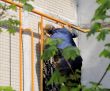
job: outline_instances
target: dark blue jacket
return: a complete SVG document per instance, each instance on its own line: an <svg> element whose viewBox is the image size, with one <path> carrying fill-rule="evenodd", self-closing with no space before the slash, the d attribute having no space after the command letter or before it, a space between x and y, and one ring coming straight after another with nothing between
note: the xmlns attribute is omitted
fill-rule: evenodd
<svg viewBox="0 0 110 91"><path fill-rule="evenodd" d="M68 46L76 46L76 45L73 39L71 39L76 37L78 36L74 33L70 33L66 28L57 28L59 29L52 30L52 35L50 37L53 39L58 38L63 39L63 43L62 43L59 45L58 46L59 49L63 49Z"/></svg>
<svg viewBox="0 0 110 91"><path fill-rule="evenodd" d="M76 45L73 39L74 38L78 36L74 33L70 33L66 28L60 28L58 29L52 30L52 35L50 36L52 39L59 38L63 39L63 43L59 44L58 47L60 49L64 49L66 47L71 46L75 46L76 48ZM82 60L81 56L77 56L79 57L75 57L77 58L73 61L69 61L70 65L71 65L72 69L76 69L76 68L80 69L82 64ZM59 64L60 70L62 70L67 71L64 69L70 69L67 63L64 58L60 53L60 51L58 55L62 56L61 57L61 60Z"/></svg>

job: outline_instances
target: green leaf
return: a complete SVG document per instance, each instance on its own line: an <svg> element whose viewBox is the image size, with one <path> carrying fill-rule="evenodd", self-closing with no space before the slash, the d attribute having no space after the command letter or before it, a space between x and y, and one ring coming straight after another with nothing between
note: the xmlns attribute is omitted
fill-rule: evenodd
<svg viewBox="0 0 110 91"><path fill-rule="evenodd" d="M96 82L89 81L91 82L89 83L95 86L97 86L98 83Z"/></svg>
<svg viewBox="0 0 110 91"><path fill-rule="evenodd" d="M47 38L45 44L45 45L49 45L53 46L51 45L56 46L62 43L64 41L62 39L58 38L55 39Z"/></svg>
<svg viewBox="0 0 110 91"><path fill-rule="evenodd" d="M110 63L107 68L107 71L110 71Z"/></svg>
<svg viewBox="0 0 110 91"><path fill-rule="evenodd" d="M42 56L43 60L48 60L56 54L58 50L57 47L57 45L61 43L62 41L62 39L54 39L48 38L47 40L46 38L45 45L45 46L49 46L45 48L44 51L43 55Z"/></svg>
<svg viewBox="0 0 110 91"><path fill-rule="evenodd" d="M64 40L60 38L56 38L55 40L57 43L57 45L61 44Z"/></svg>
<svg viewBox="0 0 110 91"><path fill-rule="evenodd" d="M107 47L110 47L110 43L108 43L104 45Z"/></svg>
<svg viewBox="0 0 110 91"><path fill-rule="evenodd" d="M74 87L70 90L73 91L80 91L80 88L76 87Z"/></svg>
<svg viewBox="0 0 110 91"><path fill-rule="evenodd" d="M105 49L100 53L100 55L98 56L102 57L102 56L106 58L110 58L110 50L108 49L109 50Z"/></svg>
<svg viewBox="0 0 110 91"><path fill-rule="evenodd" d="M63 79L60 73L59 70L56 69L52 75L52 76L48 82L47 85L54 84L52 83L58 84L62 84L64 81L65 83L64 76ZM62 80L60 79L62 78Z"/></svg>
<svg viewBox="0 0 110 91"><path fill-rule="evenodd" d="M68 91L68 87L64 85L62 86L61 87L60 91Z"/></svg>
<svg viewBox="0 0 110 91"><path fill-rule="evenodd" d="M97 3L102 4L107 0L96 0Z"/></svg>
<svg viewBox="0 0 110 91"><path fill-rule="evenodd" d="M19 25L19 21L11 18L7 19L9 20L0 20L0 27L6 26L9 27L17 27Z"/></svg>
<svg viewBox="0 0 110 91"><path fill-rule="evenodd" d="M20 0L21 3L26 3L28 1L26 0Z"/></svg>
<svg viewBox="0 0 110 91"><path fill-rule="evenodd" d="M18 26L20 24L19 21L11 18L9 18L8 21L10 25L15 26L13 25Z"/></svg>
<svg viewBox="0 0 110 91"><path fill-rule="evenodd" d="M13 87L7 86L0 86L0 91L15 91L11 88Z"/></svg>
<svg viewBox="0 0 110 91"><path fill-rule="evenodd" d="M20 21L10 18L7 20L1 20L0 23L0 27L5 27L3 26L7 27L7 31L10 33L12 33L14 35L16 31L16 28L18 28L19 22Z"/></svg>
<svg viewBox="0 0 110 91"><path fill-rule="evenodd" d="M97 20L103 20L107 18L109 18L106 14L108 13L106 13L109 8L110 10L110 0L97 0L98 3L100 3L100 5L95 12L94 16L92 20L92 21Z"/></svg>
<svg viewBox="0 0 110 91"><path fill-rule="evenodd" d="M93 20L97 20L102 19L103 20L108 17L106 15L106 10L103 10L101 6L96 10L96 11L94 16L92 20L93 22Z"/></svg>
<svg viewBox="0 0 110 91"><path fill-rule="evenodd" d="M21 0L20 1L22 3L26 3L28 1L35 1L33 0ZM17 0L18 2L19 0Z"/></svg>
<svg viewBox="0 0 110 91"><path fill-rule="evenodd" d="M0 32L1 34L2 30L0 27Z"/></svg>
<svg viewBox="0 0 110 91"><path fill-rule="evenodd" d="M13 34L14 35L16 31L14 28L10 28L9 27L8 32Z"/></svg>
<svg viewBox="0 0 110 91"><path fill-rule="evenodd" d="M29 12L31 12L33 10L33 6L31 4L25 3L23 7L23 9Z"/></svg>
<svg viewBox="0 0 110 91"><path fill-rule="evenodd" d="M44 49L44 50L43 54L41 58L44 60L48 60L55 55L58 50L56 46L49 46L48 48Z"/></svg>
<svg viewBox="0 0 110 91"><path fill-rule="evenodd" d="M104 88L103 88L98 91L110 91L110 89Z"/></svg>
<svg viewBox="0 0 110 91"><path fill-rule="evenodd" d="M51 45L56 46L57 45L57 41L56 43L55 39L47 38L45 44L46 45L48 45L53 46Z"/></svg>
<svg viewBox="0 0 110 91"><path fill-rule="evenodd" d="M2 8L4 6L3 3L0 2L0 8Z"/></svg>
<svg viewBox="0 0 110 91"><path fill-rule="evenodd" d="M93 34L94 35L98 30L99 32L100 28L102 28L101 24L97 22L93 23L93 25L91 26L91 30L87 35L87 37L91 36Z"/></svg>
<svg viewBox="0 0 110 91"><path fill-rule="evenodd" d="M59 80L59 82L60 84L66 82L66 77L65 76L61 76Z"/></svg>
<svg viewBox="0 0 110 91"><path fill-rule="evenodd" d="M15 5L12 5L8 6L8 9L11 9L16 11L17 10L17 6Z"/></svg>
<svg viewBox="0 0 110 91"><path fill-rule="evenodd" d="M103 40L104 41L107 34L109 34L109 30L105 29L104 29L102 30L101 30L97 37L98 42L99 41Z"/></svg>
<svg viewBox="0 0 110 91"><path fill-rule="evenodd" d="M110 67L109 65L108 71L110 71Z"/></svg>
<svg viewBox="0 0 110 91"><path fill-rule="evenodd" d="M67 60L72 59L73 60L78 56L80 55L80 52L78 48L72 46L68 46L70 47L67 47L63 49L63 53L62 53L65 59Z"/></svg>

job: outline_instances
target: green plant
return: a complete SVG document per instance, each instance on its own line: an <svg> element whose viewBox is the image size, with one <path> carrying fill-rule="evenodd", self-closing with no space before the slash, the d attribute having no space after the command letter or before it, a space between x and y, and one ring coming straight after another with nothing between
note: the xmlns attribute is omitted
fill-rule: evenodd
<svg viewBox="0 0 110 91"><path fill-rule="evenodd" d="M96 10L94 16L92 20L92 25L91 30L87 35L88 37L92 35L98 34L96 38L98 41L102 41L105 42L106 41L106 37L109 36L110 36L110 25L109 27L110 23L110 22L107 21L110 19L110 13L108 13L110 9L110 0L96 0L96 1L99 5L99 6ZM101 53L100 51L99 57L102 57L110 59L110 42L108 43L107 44L106 42L105 47ZM100 85L100 84L108 71L110 70L110 64L108 64L108 66L105 71L105 72L102 77L97 84L97 86Z"/></svg>
<svg viewBox="0 0 110 91"><path fill-rule="evenodd" d="M9 18L6 18L7 16L6 12L9 10L17 11L17 6L13 5L7 5L6 3L0 2L0 10L1 8L0 15L0 32L3 32L4 28L3 30L4 27L9 33L14 34L15 34L16 31L19 27L19 20L16 19L16 16L11 15ZM25 10L29 12L32 11L33 7L31 4L29 4L27 0L15 0L18 1L23 4L23 10ZM30 0L33 1L35 0Z"/></svg>
<svg viewBox="0 0 110 91"><path fill-rule="evenodd" d="M73 84L70 82L72 81L68 82L70 80L75 80L79 79L80 75L79 74L77 74L81 72L77 70L74 72L71 67L72 66L69 66L72 71L72 74L69 76L62 75L62 74L59 70L57 66L55 69L55 70L52 75L50 79L47 83L47 85L55 84L60 86L60 88L61 86L60 91L71 91L69 90L75 91L71 89L74 89L72 88L77 89L77 91L81 90L80 89L80 84ZM43 60L48 60L52 57L53 57L57 54L58 50L57 45L63 42L63 40L61 39L52 39L48 38L46 41L45 45L46 47L44 50L44 52L42 56ZM66 60L72 59L73 60L78 56L80 55L80 52L78 48L71 46L64 48L61 53L62 53L62 54ZM67 63L69 63L68 60ZM75 87L78 86L77 88Z"/></svg>
<svg viewBox="0 0 110 91"><path fill-rule="evenodd" d="M14 91L16 90L12 90L14 89L10 86L0 86L0 91Z"/></svg>

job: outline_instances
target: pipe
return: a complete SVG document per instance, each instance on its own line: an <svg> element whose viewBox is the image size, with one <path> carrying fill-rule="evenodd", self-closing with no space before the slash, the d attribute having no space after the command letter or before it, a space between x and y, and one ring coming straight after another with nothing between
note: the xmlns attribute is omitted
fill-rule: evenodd
<svg viewBox="0 0 110 91"><path fill-rule="evenodd" d="M32 86L31 91L34 91L34 36L33 38L34 34L35 33L31 32L31 82L32 80L31 85Z"/></svg>
<svg viewBox="0 0 110 91"><path fill-rule="evenodd" d="M73 28L82 32L89 32L91 30L86 29L82 29L79 27L69 23L63 21L48 15L44 13L34 9L30 12L32 12L39 15L54 21L57 22L62 23L60 24L68 25L68 26ZM13 1L5 0L0 0L6 2L7 3L15 5L21 8L23 8L23 4L14 2Z"/></svg>
<svg viewBox="0 0 110 91"><path fill-rule="evenodd" d="M24 90L23 89L23 72L22 74L23 70L23 68L22 57L23 59L22 54L22 10L23 9L19 8L19 18L20 22L19 31L19 51L20 61L19 59L20 65L20 91Z"/></svg>
<svg viewBox="0 0 110 91"><path fill-rule="evenodd" d="M42 57L44 45L44 37L43 24L43 17L41 15L41 20L40 31L41 35L40 42L40 54ZM43 60L41 58L40 63L40 91L43 91Z"/></svg>

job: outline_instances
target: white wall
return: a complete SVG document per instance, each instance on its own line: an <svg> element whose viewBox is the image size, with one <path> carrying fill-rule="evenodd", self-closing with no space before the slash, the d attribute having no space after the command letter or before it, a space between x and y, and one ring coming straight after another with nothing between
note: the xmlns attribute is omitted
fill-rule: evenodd
<svg viewBox="0 0 110 91"><path fill-rule="evenodd" d="M107 66L110 62L110 60L102 58L100 58L98 57L99 53L103 50L104 46L103 47L104 43L102 42L97 42L95 38L97 36L92 36L88 39L86 38L86 34L82 33L80 33L79 40L79 46L81 50L81 52L83 59L82 75L82 83L88 86L89 86L89 82L91 81L98 82L104 73L105 70ZM90 20L91 20L95 10L97 8L97 4L96 4L95 0L78 0L78 18L80 26L88 26L86 27L90 26ZM104 87L110 88L110 73L109 71L103 80L102 83ZM108 43L110 39L109 35L106 40L106 43L108 40Z"/></svg>

